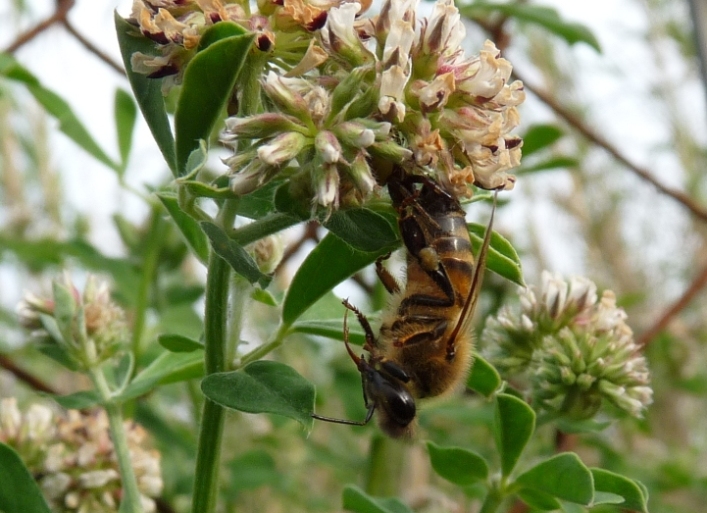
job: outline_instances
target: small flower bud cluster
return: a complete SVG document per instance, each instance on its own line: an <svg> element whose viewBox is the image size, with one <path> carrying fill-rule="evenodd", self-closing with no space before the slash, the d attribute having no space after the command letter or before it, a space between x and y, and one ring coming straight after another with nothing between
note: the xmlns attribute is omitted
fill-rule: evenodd
<svg viewBox="0 0 707 513"><path fill-rule="evenodd" d="M231 170L231 190L238 195L254 191L285 170L298 184L306 183L314 207L322 206L329 212L343 204L356 204L366 199L385 180L392 165L428 168L435 178L457 196L470 196L470 184L489 189L512 189L515 178L506 172L520 164L522 140L511 133L519 123L518 107L525 99L522 82L510 82L511 66L490 40L485 43L478 56L468 57L461 46L466 30L453 0L438 0L429 18L417 20L418 0L384 0L378 16L362 17L371 2L292 0L259 0L257 13L249 14L250 6L234 0L135 0L131 20L160 47L159 56L133 55L133 69L152 77L178 76L198 49L200 37L213 23L234 22L256 33L256 49L268 52L269 66L264 66L261 84L266 112L228 119L221 141L234 148L234 155L224 160Z"/></svg>
<svg viewBox="0 0 707 513"><path fill-rule="evenodd" d="M53 511L60 513L110 513L118 511L121 494L121 486L117 463L109 433L107 416L103 410L87 416L75 410L69 410L65 416L56 416L50 408L37 404L32 405L24 414L20 411L14 398L7 398L0 401L0 440L17 451L32 475L36 476L38 483ZM160 495L163 485L160 468L160 456L157 451L145 448L146 433L139 425L125 422L131 458L138 482L144 511L148 513L156 511L154 499Z"/></svg>
<svg viewBox="0 0 707 513"><path fill-rule="evenodd" d="M66 350L68 354L81 369L91 368L110 358L119 351L127 339L127 333L123 310L111 301L109 289L107 283L98 281L94 276L89 276L82 295L66 273L62 283L54 283L54 298L40 298L32 294L27 294L17 307L21 325L32 331L38 339L59 344Z"/></svg>
<svg viewBox="0 0 707 513"><path fill-rule="evenodd" d="M626 313L616 306L614 293L606 290L598 302L595 284L584 278L574 278L568 283L557 276L544 271L539 300L531 288L520 289L521 311L517 312L506 307L496 317L489 319L482 335L488 357L505 379L526 380L530 386L533 403L544 410L577 420L589 418L596 414L604 400L633 416L639 417L652 400L652 390L649 385L650 378L645 359L634 341L632 331L626 323Z"/></svg>

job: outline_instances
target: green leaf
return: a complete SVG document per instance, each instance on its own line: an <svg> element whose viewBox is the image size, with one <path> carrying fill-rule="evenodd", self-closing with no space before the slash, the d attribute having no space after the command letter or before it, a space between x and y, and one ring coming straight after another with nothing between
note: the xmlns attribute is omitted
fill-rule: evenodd
<svg viewBox="0 0 707 513"><path fill-rule="evenodd" d="M554 124L536 124L529 127L523 137L523 157L526 157L542 149L549 147L561 138L564 134L560 127Z"/></svg>
<svg viewBox="0 0 707 513"><path fill-rule="evenodd" d="M157 196L160 200L174 221L177 227L184 237L187 243L199 260L203 263L207 263L209 252L209 248L207 238L197 222L180 208L176 196L166 193L157 193Z"/></svg>
<svg viewBox="0 0 707 513"><path fill-rule="evenodd" d="M366 252L377 252L382 247L395 247L398 243L397 233L385 217L367 208L352 208L335 211L324 225L327 229L349 244L355 249Z"/></svg>
<svg viewBox="0 0 707 513"><path fill-rule="evenodd" d="M39 487L15 450L1 442L0 444L0 484L0 510L4 513L51 513Z"/></svg>
<svg viewBox="0 0 707 513"><path fill-rule="evenodd" d="M343 342L343 310L342 312L342 319L312 320L298 320L292 327L290 331L320 336ZM362 346L365 342L365 334L362 328L358 322L348 322L349 332L349 342L354 345Z"/></svg>
<svg viewBox="0 0 707 513"><path fill-rule="evenodd" d="M122 89L117 89L114 104L114 113L116 124L116 130L121 161L119 172L122 175L125 171L132 145L132 141L137 115L137 110L131 95Z"/></svg>
<svg viewBox="0 0 707 513"><path fill-rule="evenodd" d="M590 468L594 481L594 488L596 493L595 504L607 503L620 504L622 509L634 511L638 511L642 513L648 513L647 502L648 498L643 487L639 483L628 478L610 471L598 468ZM600 500L600 493L616 495L620 497L618 502L611 500Z"/></svg>
<svg viewBox="0 0 707 513"><path fill-rule="evenodd" d="M253 288L251 292L251 298L259 302L268 306L277 307L279 304L279 302L269 291L257 288Z"/></svg>
<svg viewBox="0 0 707 513"><path fill-rule="evenodd" d="M309 254L298 270L293 279L284 301L283 308L283 320L286 325L290 325L321 297L351 275L375 261L377 257L389 252L394 248L384 247L373 253L358 251L338 237L329 232Z"/></svg>
<svg viewBox="0 0 707 513"><path fill-rule="evenodd" d="M21 65L11 56L3 53L0 57L0 74L11 80L22 82L40 105L53 117L59 122L59 129L80 147L96 159L115 171L121 169L101 148L75 114L68 103L55 93L41 85L38 79L28 70Z"/></svg>
<svg viewBox="0 0 707 513"><path fill-rule="evenodd" d="M431 463L434 470L442 477L460 486L465 486L480 480L485 480L488 476L488 466L484 458L473 452L465 449L454 447L441 447L429 441L427 445Z"/></svg>
<svg viewBox="0 0 707 513"><path fill-rule="evenodd" d="M522 489L518 492L518 496L528 505L535 509L543 511L552 511L561 509L562 505L555 497L546 493L531 489Z"/></svg>
<svg viewBox="0 0 707 513"><path fill-rule="evenodd" d="M348 511L359 513L412 513L412 510L399 500L395 498L382 498L372 497L359 488L353 485L348 485L344 488L343 495L343 508Z"/></svg>
<svg viewBox="0 0 707 513"><path fill-rule="evenodd" d="M101 403L101 399L97 392L91 390L89 391L82 391L62 396L58 395L46 394L64 408L69 409L75 409L79 410L91 407Z"/></svg>
<svg viewBox="0 0 707 513"><path fill-rule="evenodd" d="M492 233L487 256L486 265L487 269L521 286L525 286L522 274L520 259L517 253L508 240L497 232ZM479 253L487 227L486 225L471 223L467 225L469 230L472 247L475 255Z"/></svg>
<svg viewBox="0 0 707 513"><path fill-rule="evenodd" d="M131 59L132 55L137 52L150 55L157 55L158 53L155 43L142 35L137 27L129 23L115 12L114 19L122 58L127 76L141 112L170 170L176 175L175 144L161 89L162 79L152 79L142 74L137 73L132 70Z"/></svg>
<svg viewBox="0 0 707 513"><path fill-rule="evenodd" d="M511 3L495 3L477 2L459 8L465 17L479 17L495 11L507 16L530 23L537 24L563 39L571 45L579 42L583 42L594 48L597 52L601 52L600 44L589 28L581 24L564 21L555 9L538 5Z"/></svg>
<svg viewBox="0 0 707 513"><path fill-rule="evenodd" d="M264 274L260 271L256 263L240 244L233 240L220 228L213 223L205 222L201 222L200 226L211 242L213 250L231 266L234 271L248 280L252 284L257 282L262 288L266 288L272 278Z"/></svg>
<svg viewBox="0 0 707 513"><path fill-rule="evenodd" d="M275 211L275 193L277 189L282 183L279 181L272 181L250 193L240 197L237 206L237 211L239 215L253 219L260 219Z"/></svg>
<svg viewBox="0 0 707 513"><path fill-rule="evenodd" d="M576 158L564 156L555 156L532 165L527 166L523 165L513 172L517 175L526 175L535 173L560 169L576 168L579 166L579 162Z"/></svg>
<svg viewBox="0 0 707 513"><path fill-rule="evenodd" d="M222 22L208 29L202 37L209 41L208 46L196 54L186 67L175 116L176 150L177 167L180 176L184 176L187 159L194 149L198 148L200 140L208 141L212 130L232 94L236 79L253 40L254 35L226 35L227 27L220 26L231 22Z"/></svg>
<svg viewBox="0 0 707 513"><path fill-rule="evenodd" d="M237 371L211 374L202 380L201 389L207 398L225 407L248 413L272 413L296 420L310 431L313 422L312 417L315 395L315 387L288 365L277 362L260 360L249 364Z"/></svg>
<svg viewBox="0 0 707 513"><path fill-rule="evenodd" d="M123 401L132 399L148 393L158 385L178 382L201 377L204 372L204 356L203 351L196 351L185 353L175 353L166 351L161 354L147 367L138 374L118 398Z"/></svg>
<svg viewBox="0 0 707 513"><path fill-rule="evenodd" d="M167 350L174 353L187 353L202 349L204 349L204 345L198 341L178 334L163 334L158 336L158 343Z"/></svg>
<svg viewBox="0 0 707 513"><path fill-rule="evenodd" d="M474 353L472 370L467 380L467 387L489 398L500 386L502 382L500 375L496 369L478 353Z"/></svg>
<svg viewBox="0 0 707 513"><path fill-rule="evenodd" d="M518 477L515 483L524 487L543 492L563 500L584 505L588 505L592 503L594 496L594 486L592 474L575 453L563 453L554 456L538 464Z"/></svg>
<svg viewBox="0 0 707 513"><path fill-rule="evenodd" d="M508 476L514 469L522 453L534 430L535 424L535 413L524 401L511 395L503 393L496 396L496 403L494 425L495 442L500 455L503 475Z"/></svg>

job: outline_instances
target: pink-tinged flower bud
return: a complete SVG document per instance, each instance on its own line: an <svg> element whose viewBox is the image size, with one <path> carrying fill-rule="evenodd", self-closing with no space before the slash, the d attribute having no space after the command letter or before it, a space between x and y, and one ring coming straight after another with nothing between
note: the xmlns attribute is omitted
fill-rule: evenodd
<svg viewBox="0 0 707 513"><path fill-rule="evenodd" d="M305 121L310 119L309 105L300 91L309 91L312 87L310 83L303 79L278 76L275 72L271 71L262 83L263 89L269 97L280 110L295 117L300 120Z"/></svg>
<svg viewBox="0 0 707 513"><path fill-rule="evenodd" d="M323 161L328 164L336 164L341 158L342 148L336 136L331 131L322 131L317 134L315 138L314 144L316 152L320 155Z"/></svg>
<svg viewBox="0 0 707 513"><path fill-rule="evenodd" d="M371 193L377 186L377 183L372 173L366 157L364 153L360 151L355 158L352 164L348 169L349 174L356 187L364 197Z"/></svg>
<svg viewBox="0 0 707 513"><path fill-rule="evenodd" d="M363 149L369 146L375 142L376 138L375 132L367 127L363 124L355 121L351 121L338 124L333 128L336 135L345 145Z"/></svg>
<svg viewBox="0 0 707 513"><path fill-rule="evenodd" d="M234 194L239 195L244 195L254 191L263 186L279 172L280 168L268 165L257 159L255 159L236 173L230 177L229 187Z"/></svg>
<svg viewBox="0 0 707 513"><path fill-rule="evenodd" d="M329 209L338 208L339 202L339 192L340 178L336 164L323 165L313 174L315 181L314 185L316 197L316 203Z"/></svg>
<svg viewBox="0 0 707 513"><path fill-rule="evenodd" d="M278 132L304 131L306 129L302 125L298 124L296 118L278 113L266 113L242 118L236 117L230 117L225 120L226 129L221 136L221 140L227 143L237 138L250 139L261 139L269 137Z"/></svg>
<svg viewBox="0 0 707 513"><path fill-rule="evenodd" d="M12 397L0 399L0 440L4 443L8 443L8 441L13 440L18 436L22 419L20 411L17 405L17 399Z"/></svg>
<svg viewBox="0 0 707 513"><path fill-rule="evenodd" d="M264 163L271 166L280 166L297 157L307 144L308 139L303 134L296 132L288 132L279 135L257 149L258 158Z"/></svg>
<svg viewBox="0 0 707 513"><path fill-rule="evenodd" d="M361 41L355 29L355 19L362 6L356 2L342 4L329 10L326 23L321 30L322 43L333 54L341 58L353 67L359 66L373 60L373 56L365 47Z"/></svg>

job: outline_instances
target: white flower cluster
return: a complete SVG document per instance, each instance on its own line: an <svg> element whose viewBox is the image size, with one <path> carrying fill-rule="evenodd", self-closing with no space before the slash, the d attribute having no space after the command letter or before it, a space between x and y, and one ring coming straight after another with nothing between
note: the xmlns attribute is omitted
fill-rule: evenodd
<svg viewBox="0 0 707 513"><path fill-rule="evenodd" d="M595 284L584 278L574 278L568 283L558 276L543 272L540 299L529 287L520 291L521 312L506 308L496 317L489 319L482 336L488 358L499 370L506 379L524 380L529 382L533 403L546 410L575 419L589 418L599 410L603 399L633 416L640 416L647 405L652 402L649 371L640 349L634 341L632 331L626 323L626 313L616 305L616 299L612 291L605 291L598 302Z"/></svg>
<svg viewBox="0 0 707 513"><path fill-rule="evenodd" d="M38 478L38 483L53 511L64 513L108 513L117 512L121 494L121 486L117 463L109 433L108 418L103 410L87 415L70 409L65 416L56 416L50 408L39 404L32 404L24 414L19 410L15 398L5 398L0 403L0 441L14 448L23 459L30 472ZM154 499L160 495L163 485L160 468L160 454L155 450L145 448L146 432L138 425L126 421L125 426L131 458L138 482L144 512L149 513L156 511Z"/></svg>

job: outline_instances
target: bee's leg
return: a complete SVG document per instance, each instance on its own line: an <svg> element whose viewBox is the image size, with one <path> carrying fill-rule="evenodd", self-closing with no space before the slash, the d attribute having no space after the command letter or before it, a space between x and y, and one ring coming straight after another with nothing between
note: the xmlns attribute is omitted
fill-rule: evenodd
<svg viewBox="0 0 707 513"><path fill-rule="evenodd" d="M392 253L388 253L383 256L378 258L375 263L376 268L376 272L380 280L388 292L392 294L398 293L401 289L400 285L392 274L383 266L382 262L390 257Z"/></svg>
<svg viewBox="0 0 707 513"><path fill-rule="evenodd" d="M362 383L364 403L367 409L366 418L362 421L354 421L346 419L340 419L322 416L314 413L311 414L311 417L318 420L334 423L361 426L366 425L371 419L376 408L376 404L369 401L366 392L366 387L365 374L370 368L367 362L361 357L356 356L350 347L348 338L349 332L347 324L347 315L344 316L344 342L348 352L351 357L356 364L358 369L362 374ZM357 309L344 300L344 305L349 309L353 311L358 315L363 316Z"/></svg>
<svg viewBox="0 0 707 513"><path fill-rule="evenodd" d="M345 298L341 303L348 309L355 313L360 324L364 330L366 342L363 348L368 351L371 352L375 351L376 344L375 341L375 336L371 326L369 322L363 313L358 309L354 306L349 303Z"/></svg>

